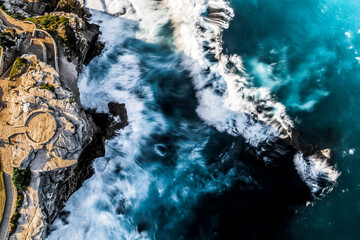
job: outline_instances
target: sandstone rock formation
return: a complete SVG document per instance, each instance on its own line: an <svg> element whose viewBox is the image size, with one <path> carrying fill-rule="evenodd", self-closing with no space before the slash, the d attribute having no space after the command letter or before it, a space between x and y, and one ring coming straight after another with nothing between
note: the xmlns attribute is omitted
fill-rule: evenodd
<svg viewBox="0 0 360 240"><path fill-rule="evenodd" d="M79 98L79 92L77 86L77 78L84 64L88 63L92 58L101 52L103 45L97 40L100 33L98 26L88 23L79 17L86 13L85 9L79 8L83 2L74 0L47 1L5 0L3 5L9 10L26 17L54 10L66 11L49 14L63 16L69 19L65 31L71 32L69 42L64 43L59 35L53 33L47 38L56 40L51 43L46 42L46 37L42 40L48 49L52 50L50 58L42 57L51 61L48 66L41 58L44 50L35 51L35 45L27 43L36 38L30 30L19 28L19 33L24 35L14 49L13 58L5 69L9 69L15 57L29 51L36 55L26 54L22 56L26 64L20 68L14 77L0 81L0 101L1 105L0 114L0 145L1 163L8 173L12 172L13 166L22 169L30 169L32 174L30 186L24 190L24 202L16 209L20 214L15 231L9 239L43 239L55 219L59 214L68 199L93 172L91 165L93 159L104 154L104 141L116 134L117 130L128 125L125 104L109 103L110 114L106 114L83 110ZM5 20L10 16L2 15ZM26 23L17 20L17 24ZM59 67L58 73L53 67ZM7 49L6 56L10 56Z"/></svg>
<svg viewBox="0 0 360 240"><path fill-rule="evenodd" d="M50 66L42 62L38 62L34 55L29 56L23 56L29 62L27 71L16 79L18 86L9 90L7 108L12 110L8 113L7 126L3 128L2 135L8 135L9 145L2 153L2 158L6 156L12 160L11 165L22 169L29 168L33 173L30 187L25 191L26 197L22 207L17 232L12 238L19 239L29 239L29 236L40 236L49 222L49 213L55 216L53 209L62 208L58 204L65 201L79 186L68 183L74 189L66 189L65 182L79 178L73 173L84 146L91 140L94 128L85 113L74 100L74 94L62 87L58 73ZM55 177L57 179L52 179L49 186L44 179ZM42 194L46 195L46 200L42 201ZM51 87L45 88L42 86L53 86L53 92Z"/></svg>
<svg viewBox="0 0 360 240"><path fill-rule="evenodd" d="M3 5L11 12L20 14L24 16L38 15L42 15L46 12L59 11L63 11L72 12L78 14L81 18L83 14L82 4L83 6L83 0L3 0Z"/></svg>
<svg viewBox="0 0 360 240"><path fill-rule="evenodd" d="M3 158L12 159L10 167L29 168L32 173L30 186L24 191L25 195L23 204L19 210L21 215L17 223L15 234L11 235L9 239L42 239L46 234L51 224L58 215L69 197L81 186L82 182L92 174L91 162L94 158L104 154L104 139L114 136L117 129L127 126L127 118L125 104L109 103L110 115L92 112L92 115L86 113L74 99L74 94L63 86L60 76L51 66L37 60L35 55L23 55L28 62L28 68L24 73L16 77L17 86L9 90L8 97L7 110L12 109L1 116L8 116L6 127L2 126L2 138L6 139L5 135L9 138L9 143L1 153ZM92 118L99 127L93 123Z"/></svg>

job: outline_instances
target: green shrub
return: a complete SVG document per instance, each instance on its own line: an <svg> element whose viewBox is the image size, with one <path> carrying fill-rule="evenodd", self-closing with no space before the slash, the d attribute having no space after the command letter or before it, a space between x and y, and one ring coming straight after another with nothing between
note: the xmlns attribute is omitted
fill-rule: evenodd
<svg viewBox="0 0 360 240"><path fill-rule="evenodd" d="M72 104L74 101L71 97L69 100L69 104L70 102Z"/></svg>
<svg viewBox="0 0 360 240"><path fill-rule="evenodd" d="M23 20L24 18L24 17L18 14L14 14L7 11L5 11L9 16L15 19L19 20Z"/></svg>
<svg viewBox="0 0 360 240"><path fill-rule="evenodd" d="M28 61L24 58L22 58L18 57L14 63L14 64L10 72L10 73L9 77L11 78L18 74L20 74L22 71L27 65Z"/></svg>
<svg viewBox="0 0 360 240"><path fill-rule="evenodd" d="M23 190L29 186L31 179L31 172L29 168L22 170L14 167L12 180L17 189L17 197L15 205L15 211L10 220L10 234L14 233L16 229L18 220L19 219L21 215L19 211L19 210L23 203L24 199L24 195Z"/></svg>
<svg viewBox="0 0 360 240"><path fill-rule="evenodd" d="M21 189L22 190L28 187L30 183L31 177L31 173L30 169L21 170L17 168L14 168L12 180L17 189Z"/></svg>
<svg viewBox="0 0 360 240"><path fill-rule="evenodd" d="M58 27L62 24L67 24L69 20L68 18L61 16L63 17L61 17L54 15L47 15L45 16L38 17L32 18L34 17L26 18L25 20L34 22L35 24L44 29L50 33L56 36Z"/></svg>
<svg viewBox="0 0 360 240"><path fill-rule="evenodd" d="M20 213L19 212L15 212L12 216L10 220L10 226L9 233L11 234L15 232L17 226L17 222L20 217Z"/></svg>
<svg viewBox="0 0 360 240"><path fill-rule="evenodd" d="M16 208L17 208L21 207L24 199L23 196L22 192L18 192L17 196L16 205L15 203Z"/></svg>
<svg viewBox="0 0 360 240"><path fill-rule="evenodd" d="M54 86L48 83L46 83L42 85L41 84L40 89L46 89L50 91L54 92L55 89Z"/></svg>

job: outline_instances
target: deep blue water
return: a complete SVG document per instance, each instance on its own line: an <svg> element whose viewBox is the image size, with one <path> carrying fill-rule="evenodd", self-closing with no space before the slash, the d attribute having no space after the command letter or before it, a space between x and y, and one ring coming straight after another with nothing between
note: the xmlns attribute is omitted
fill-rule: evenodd
<svg viewBox="0 0 360 240"><path fill-rule="evenodd" d="M357 49L359 45L359 19L360 1L347 1L233 0L228 6L222 1L191 1L187 2L130 1L136 9L138 18L117 17L94 11L92 20L100 25L106 46L102 54L91 62L80 76L79 85L83 106L107 113L107 103L113 101L126 103L129 125L120 131L118 136L106 142L106 155L94 161L95 174L69 200L63 215L55 221L48 239L356 239L359 222L359 179L357 159L359 128L357 102L359 66ZM319 169L316 161L303 161L299 151L280 142L292 133L290 119L306 141L315 144L321 149L330 148L333 154L329 165ZM109 1L106 12L116 13L116 7L123 9L120 2ZM327 176L335 170L342 173L335 183Z"/></svg>
<svg viewBox="0 0 360 240"><path fill-rule="evenodd" d="M232 6L237 13L229 28L225 33L224 40L227 50L232 53L239 53L243 58L247 70L258 85L271 87L273 92L279 100L286 105L289 113L295 121L296 127L307 140L312 142L323 148L327 147L332 150L333 160L341 174L337 186L334 191L321 200L307 207L299 207L296 214L292 218L290 228L292 239L357 239L359 233L360 195L359 160L358 153L359 149L360 83L360 68L358 51L360 47L359 21L360 2L351 0L343 1L323 1L319 0L299 1L284 0L272 1L263 1L232 1Z"/></svg>

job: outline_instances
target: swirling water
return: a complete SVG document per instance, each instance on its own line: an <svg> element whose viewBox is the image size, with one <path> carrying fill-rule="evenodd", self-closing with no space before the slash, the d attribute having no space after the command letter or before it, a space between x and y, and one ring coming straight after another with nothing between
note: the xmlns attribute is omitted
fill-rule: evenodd
<svg viewBox="0 0 360 240"><path fill-rule="evenodd" d="M103 52L86 67L79 80L82 105L107 113L107 103L113 101L126 103L129 125L120 131L117 137L106 142L106 155L94 161L95 174L70 199L62 214L53 224L48 239L351 239L351 229L356 229L358 212L356 163L358 122L357 99L359 59L357 48L359 44L359 31L356 25L360 4L356 1L307 0L303 1L281 0L274 1L256 0L209 1L91 0L84 3L92 9L92 21L100 25L106 47ZM300 131L306 140L333 151L332 164L305 162L300 152L279 147L276 141L291 136L293 126ZM342 173L333 191L338 174L334 167ZM333 190L329 195L321 194Z"/></svg>

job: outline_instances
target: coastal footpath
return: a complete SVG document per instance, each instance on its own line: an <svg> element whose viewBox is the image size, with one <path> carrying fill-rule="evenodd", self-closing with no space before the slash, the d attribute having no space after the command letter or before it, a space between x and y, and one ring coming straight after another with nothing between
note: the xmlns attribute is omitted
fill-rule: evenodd
<svg viewBox="0 0 360 240"><path fill-rule="evenodd" d="M1 1L0 18L1 39L0 56L0 151L1 169L5 176L6 204L0 229L1 239L42 239L47 235L52 223L65 205L67 200L93 172L91 165L93 159L104 154L104 141L115 135L117 130L126 126L127 122L125 104L109 103L109 113L97 113L93 110L84 110L80 102L77 80L81 67L102 51L103 45L98 41L99 27L89 23L83 18L87 12L78 1L60 1L36 1L35 5L27 1ZM12 176L12 185L9 177Z"/></svg>

